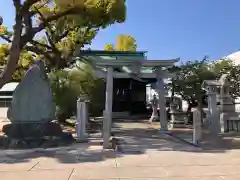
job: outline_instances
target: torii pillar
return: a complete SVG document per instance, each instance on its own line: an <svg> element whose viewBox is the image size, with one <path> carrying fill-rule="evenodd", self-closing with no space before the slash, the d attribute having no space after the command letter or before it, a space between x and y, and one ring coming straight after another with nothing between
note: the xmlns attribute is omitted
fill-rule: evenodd
<svg viewBox="0 0 240 180"><path fill-rule="evenodd" d="M111 66L107 67L106 87L106 92L105 105L105 109L103 113L103 147L105 148L109 148L109 140L111 135L112 119L112 108L113 90L113 67L109 67Z"/></svg>
<svg viewBox="0 0 240 180"><path fill-rule="evenodd" d="M163 73L161 67L157 67L156 69L157 81L157 88L158 98L159 96L158 100L158 104L160 116L159 115L160 119L160 131L168 131L168 123L167 119L166 106L165 91L163 77Z"/></svg>

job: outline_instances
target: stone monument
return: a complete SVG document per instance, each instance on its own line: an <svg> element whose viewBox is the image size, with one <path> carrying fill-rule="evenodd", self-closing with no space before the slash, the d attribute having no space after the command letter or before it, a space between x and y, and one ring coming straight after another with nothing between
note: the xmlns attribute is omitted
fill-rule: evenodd
<svg viewBox="0 0 240 180"><path fill-rule="evenodd" d="M49 122L53 120L55 115L54 102L53 104L52 95L50 84L48 83L44 68L43 62L39 61L38 63L33 65L26 73L24 77L15 90L13 94L13 98L10 106L8 112L8 119L10 119L12 123L36 123Z"/></svg>
<svg viewBox="0 0 240 180"><path fill-rule="evenodd" d="M38 147L45 142L49 144L49 141L53 139L64 140L67 136L72 138L72 136L63 133L59 124L52 122L55 117L55 107L52 98L52 94L51 87L47 79L47 74L46 76L44 65L42 61L38 61L36 64L32 65L26 73L22 80L14 91L12 101L7 114L11 124L6 125L3 127L3 131L5 134L5 145L2 145L7 148L21 148ZM52 147L53 146L58 146L59 142L54 141L54 143L50 143Z"/></svg>

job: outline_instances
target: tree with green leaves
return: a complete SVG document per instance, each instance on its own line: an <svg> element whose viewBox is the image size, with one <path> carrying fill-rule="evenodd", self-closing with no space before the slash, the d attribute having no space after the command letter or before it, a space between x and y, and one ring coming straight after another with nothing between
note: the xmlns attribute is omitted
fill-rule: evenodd
<svg viewBox="0 0 240 180"><path fill-rule="evenodd" d="M219 79L220 78L222 74L228 74L228 78L230 82L231 87L230 85L231 92L230 90L231 95L233 98L240 97L240 66L238 65L234 65L231 59L222 59L212 64L211 68L212 70L216 75L217 79Z"/></svg>
<svg viewBox="0 0 240 180"><path fill-rule="evenodd" d="M211 67L211 71L215 73L216 79L218 79L224 74L228 74L228 78L230 82L231 87L230 85L231 92L230 90L231 95L233 98L240 97L240 66L238 65L234 65L231 59L221 59L211 64L210 69Z"/></svg>
<svg viewBox="0 0 240 180"><path fill-rule="evenodd" d="M189 105L187 110L190 111L193 106L199 105L201 109L202 105L203 96L205 96L205 92L203 91L201 86L204 80L218 80L223 74L227 74L231 85L231 93L232 97L237 98L235 97L240 97L240 66L234 66L233 62L229 59L222 59L214 62L210 62L205 58L200 61L191 61L183 63L170 69L172 72L176 73L177 78L173 78L171 83L169 85L173 97L175 93L180 95L183 99L187 101Z"/></svg>
<svg viewBox="0 0 240 180"><path fill-rule="evenodd" d="M8 51L7 63L4 69L0 75L0 87L11 80L12 76L16 69L22 52L25 51L34 53L44 59L49 67L52 69L62 69L68 66L72 63L72 58L78 50L87 44L90 44L92 39L94 38L99 30L115 23L122 23L125 19L126 11L125 0L55 0L12 0L15 11L15 24L12 31L2 25L0 29L0 37L2 38L11 44ZM39 36L42 38L37 38L37 36L40 32L45 34L45 36Z"/></svg>
<svg viewBox="0 0 240 180"><path fill-rule="evenodd" d="M135 38L129 35L122 34L118 36L117 35L115 47L112 43L105 45L104 50L113 51L113 50L120 51L136 51L137 47L137 44Z"/></svg>
<svg viewBox="0 0 240 180"><path fill-rule="evenodd" d="M217 78L219 79L220 78L222 74L229 74L233 67L234 66L232 60L224 58L225 59L221 59L210 64L209 67L211 71L215 73L216 77Z"/></svg>
<svg viewBox="0 0 240 180"><path fill-rule="evenodd" d="M183 100L187 101L189 105L188 110L190 112L192 107L198 105L201 107L204 94L205 94L201 87L204 80L212 80L216 78L215 73L211 71L209 67L209 63L206 58L204 58L200 61L190 61L183 63L179 66L174 69L175 73L177 74L177 78L173 78L172 81L171 89L174 89L171 91L173 91L181 96Z"/></svg>
<svg viewBox="0 0 240 180"><path fill-rule="evenodd" d="M49 75L49 79L52 87L53 95L53 99L57 106L57 110L56 114L57 118L60 122L63 122L68 118L76 114L76 102L80 95L86 95L90 98L92 98L91 90L95 87L95 79L93 76L92 70L90 66L91 65L85 64L81 68L75 67L73 69L69 70L60 70L52 71Z"/></svg>
<svg viewBox="0 0 240 180"><path fill-rule="evenodd" d="M35 54L28 52L22 52L20 55L18 63L15 71L12 76L13 81L20 81L23 76L29 67L36 59L36 58ZM9 54L9 44L0 44L0 71L4 69L4 68L7 63Z"/></svg>
<svg viewBox="0 0 240 180"><path fill-rule="evenodd" d="M231 87L230 86L231 90L230 92L231 94L231 95L233 98L240 97L240 66L234 66L231 69L230 73L229 71L229 79Z"/></svg>

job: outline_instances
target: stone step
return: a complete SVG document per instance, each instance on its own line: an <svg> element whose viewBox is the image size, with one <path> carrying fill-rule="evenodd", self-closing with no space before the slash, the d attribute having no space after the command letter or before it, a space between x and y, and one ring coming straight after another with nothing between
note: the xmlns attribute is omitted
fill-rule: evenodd
<svg viewBox="0 0 240 180"><path fill-rule="evenodd" d="M171 127L174 128L187 128L187 125L183 124L172 124Z"/></svg>
<svg viewBox="0 0 240 180"><path fill-rule="evenodd" d="M187 126L184 121L176 121L168 123L170 124L170 127L175 128L186 128Z"/></svg>

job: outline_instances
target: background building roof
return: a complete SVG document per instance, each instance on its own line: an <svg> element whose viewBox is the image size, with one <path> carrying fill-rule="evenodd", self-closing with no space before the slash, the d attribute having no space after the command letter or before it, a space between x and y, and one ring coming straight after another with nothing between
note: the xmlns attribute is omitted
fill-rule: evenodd
<svg viewBox="0 0 240 180"><path fill-rule="evenodd" d="M238 52L235 52L225 57L227 59L228 59L232 60L235 65L240 65L240 51L236 51Z"/></svg>

